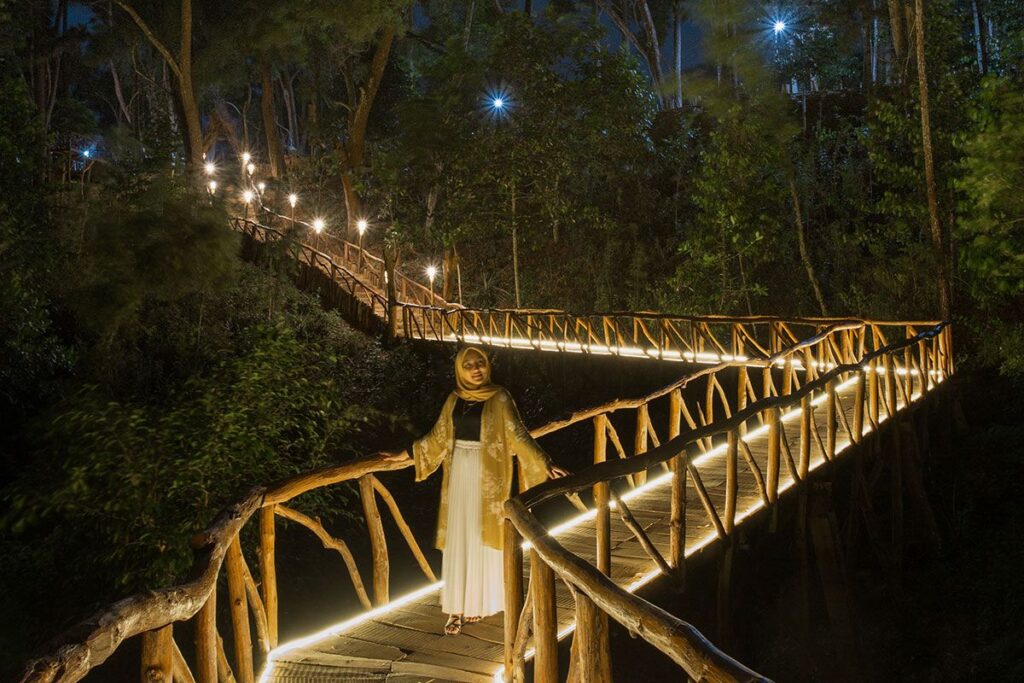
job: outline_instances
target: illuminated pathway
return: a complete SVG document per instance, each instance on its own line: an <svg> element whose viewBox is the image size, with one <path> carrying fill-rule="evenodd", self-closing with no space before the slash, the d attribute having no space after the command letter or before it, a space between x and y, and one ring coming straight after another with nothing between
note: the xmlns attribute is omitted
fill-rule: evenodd
<svg viewBox="0 0 1024 683"><path fill-rule="evenodd" d="M406 597L310 636L280 645L272 654L260 680L266 682L332 681L336 680L393 681L445 680L490 682L501 678L503 658L502 614L465 626L460 636L443 636L444 617L439 608L439 584L432 584ZM658 472L644 485L621 496L662 554L668 555L671 475ZM612 516L612 579L632 592L659 576L658 569L617 515ZM594 563L594 514L592 510L550 530L566 549ZM722 509L725 499L725 446L720 444L694 461L715 508ZM687 557L719 541L700 504L687 506ZM749 468L739 468L737 526L764 506ZM564 583L557 581L559 638L564 638L574 630L574 601ZM752 428L744 438L762 471L767 468L767 428ZM854 380L848 380L837 389L848 423L854 421ZM788 440L797 444L800 429L799 408L784 414L781 420ZM839 430L835 451L840 458L850 452L848 434ZM785 466L780 473L779 493L788 491L796 483ZM813 403L815 423L824 423L825 396L818 396ZM820 468L826 462L819 447L811 447L810 471ZM697 501L691 478L688 499Z"/></svg>

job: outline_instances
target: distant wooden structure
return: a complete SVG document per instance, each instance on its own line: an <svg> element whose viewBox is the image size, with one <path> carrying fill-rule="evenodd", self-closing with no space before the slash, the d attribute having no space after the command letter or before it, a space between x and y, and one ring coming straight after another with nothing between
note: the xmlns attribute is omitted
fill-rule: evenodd
<svg viewBox="0 0 1024 683"><path fill-rule="evenodd" d="M721 545L720 616L727 621L732 551L736 532L757 515L772 511L787 495L804 495L817 474L844 459L855 463L855 496L867 500L887 469L892 491L892 564L899 566L904 496L929 515L917 463L921 446L921 417L953 372L950 328L946 323L708 318L674 318L728 359L690 373L645 397L612 401L531 430L537 439L568 428L592 427L594 465L563 479L548 481L507 502L505 613L465 628L465 636L442 637L435 575L389 491L375 475L411 465L374 456L255 488L192 540L197 556L189 582L121 600L68 632L48 654L27 664L22 683L78 680L131 637L142 637L141 677L145 681L224 682L316 680L524 680L527 660L534 660L534 681L559 681L557 642L573 634L570 680L606 680L611 669L607 619L612 618L672 658L690 679L713 681L765 680L717 648L693 627L633 594L637 588L661 576L678 583L685 581L687 558L706 546ZM322 633L290 643L279 643L278 573L275 556L278 517L305 528L342 558L364 612ZM346 481L357 481L373 555L370 581L365 581L346 542L288 504L300 494ZM381 501L392 516L428 583L413 595L390 600L390 557L382 526ZM570 523L548 530L533 511L553 497L583 493L593 507ZM174 639L174 623L193 621L195 660L187 663ZM239 539L244 525L259 525L255 560L247 560ZM720 325L729 330L730 347L718 348L711 330ZM230 652L223 646L222 632L231 633ZM332 282L346 279L345 273L331 272ZM632 444L619 436L620 430L633 435ZM887 440L887 449L866 447ZM802 339L793 329L810 329Z"/></svg>

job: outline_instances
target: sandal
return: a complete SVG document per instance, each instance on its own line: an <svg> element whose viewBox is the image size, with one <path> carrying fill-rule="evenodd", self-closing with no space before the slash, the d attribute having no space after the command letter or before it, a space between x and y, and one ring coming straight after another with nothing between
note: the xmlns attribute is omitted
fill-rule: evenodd
<svg viewBox="0 0 1024 683"><path fill-rule="evenodd" d="M456 635L460 633L463 625L463 617L460 615L450 615L444 627L444 631L445 635Z"/></svg>
<svg viewBox="0 0 1024 683"><path fill-rule="evenodd" d="M480 616L475 616L471 617L463 617L463 623L466 624L476 623L482 621L484 617Z"/></svg>

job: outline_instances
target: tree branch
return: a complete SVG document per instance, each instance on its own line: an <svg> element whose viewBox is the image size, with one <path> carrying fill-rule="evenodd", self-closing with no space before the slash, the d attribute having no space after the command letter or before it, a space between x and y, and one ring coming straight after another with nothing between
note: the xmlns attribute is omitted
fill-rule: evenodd
<svg viewBox="0 0 1024 683"><path fill-rule="evenodd" d="M115 4L119 6L136 24L140 29L147 39L160 53L177 78L181 80L181 71L179 66L173 55L139 14L129 5L121 0L114 0Z"/></svg>

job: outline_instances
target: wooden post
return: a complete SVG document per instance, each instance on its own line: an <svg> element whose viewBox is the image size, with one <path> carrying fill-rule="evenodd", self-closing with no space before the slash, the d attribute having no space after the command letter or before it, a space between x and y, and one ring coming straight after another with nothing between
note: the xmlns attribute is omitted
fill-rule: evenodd
<svg viewBox="0 0 1024 683"><path fill-rule="evenodd" d="M582 683L605 683L613 680L610 654L607 616L601 611L585 593L576 589L576 613L577 629L575 639L578 644L576 648L578 680Z"/></svg>
<svg viewBox="0 0 1024 683"><path fill-rule="evenodd" d="M237 534L228 547L225 559L229 604L233 629L235 657L235 671L239 683L254 683L254 674L252 646L248 614L248 606L242 564L242 553L239 539Z"/></svg>
<svg viewBox="0 0 1024 683"><path fill-rule="evenodd" d="M748 370L746 366L739 366L737 374L737 413L743 411L747 405L747 394L746 387L748 380ZM740 435L746 435L746 425L745 423L740 426ZM738 341L741 352L742 352L742 341Z"/></svg>
<svg viewBox="0 0 1024 683"><path fill-rule="evenodd" d="M510 682L515 669L514 652L515 637L519 627L519 620L523 605L523 554L520 536L511 521L507 518L503 520L504 584L504 668L506 681Z"/></svg>
<svg viewBox="0 0 1024 683"><path fill-rule="evenodd" d="M539 683L558 683L558 655L555 583L554 573L535 550L531 550L530 557L531 582L535 582L534 587L534 606L533 610L535 657L534 682Z"/></svg>
<svg viewBox="0 0 1024 683"><path fill-rule="evenodd" d="M610 512L609 503L608 482L602 482L594 485L593 489L595 505L597 509L595 525L596 535L596 563L598 570L607 575L610 574L611 562ZM594 418L594 464L606 461L606 451L607 415L601 414Z"/></svg>
<svg viewBox="0 0 1024 683"><path fill-rule="evenodd" d="M217 672L216 585L216 583L208 598L197 614L195 622L196 675L198 683L218 683Z"/></svg>
<svg viewBox="0 0 1024 683"><path fill-rule="evenodd" d="M888 408L887 414L890 419L894 418L897 411L897 402L895 371L894 365L891 354L887 353L883 356L884 384L886 401Z"/></svg>
<svg viewBox="0 0 1024 683"><path fill-rule="evenodd" d="M771 407L766 410L769 428L768 433L767 489L767 493L770 504L774 504L778 498L778 494L780 467L780 450L781 446L780 427L780 416L778 407Z"/></svg>
<svg viewBox="0 0 1024 683"><path fill-rule="evenodd" d="M799 448L800 456L798 467L799 477L801 481L805 481L808 475L810 458L811 442L810 426L812 406L810 396L808 395L801 399L800 444ZM832 453L828 453L829 459Z"/></svg>
<svg viewBox="0 0 1024 683"><path fill-rule="evenodd" d="M671 483L670 520L670 552L669 563L675 571L678 585L682 588L685 584L686 506L686 492L688 473L685 463L686 454L684 452L670 459L670 467L673 474ZM677 389L670 393L669 439L675 438L680 432L681 391Z"/></svg>
<svg viewBox="0 0 1024 683"><path fill-rule="evenodd" d="M373 568L374 601L376 605L386 604L389 600L389 563L387 547L381 519L376 502L371 476L367 474L360 477L359 482L360 495L370 537Z"/></svg>
<svg viewBox="0 0 1024 683"><path fill-rule="evenodd" d="M853 439L856 444L860 444L863 439L864 427L865 401L865 376L863 372L858 371L856 376L854 412Z"/></svg>
<svg viewBox="0 0 1024 683"><path fill-rule="evenodd" d="M724 525L726 533L731 535L735 526L738 486L737 462L738 458L738 434L736 430L730 430L727 435L726 468L726 503Z"/></svg>
<svg viewBox="0 0 1024 683"><path fill-rule="evenodd" d="M874 425L878 423L879 413L879 388L877 359L868 362L868 416Z"/></svg>
<svg viewBox="0 0 1024 683"><path fill-rule="evenodd" d="M276 579L275 550L275 506L271 505L263 507L260 511L260 555L259 559L262 597L266 613L270 649L276 648L278 644L278 599Z"/></svg>
<svg viewBox="0 0 1024 683"><path fill-rule="evenodd" d="M634 444L634 456L639 456L647 451L648 441L648 428L649 410L647 404L643 404L637 411ZM647 476L646 471L636 473L634 478L637 486L641 486L646 482Z"/></svg>
<svg viewBox="0 0 1024 683"><path fill-rule="evenodd" d="M142 633L141 679L142 683L172 683L173 642L172 637L172 624L161 628Z"/></svg>
<svg viewBox="0 0 1024 683"><path fill-rule="evenodd" d="M830 460L834 459L836 452L836 443L838 424L837 406L834 381L828 381L826 385L826 441L827 455ZM857 437L852 437L856 440Z"/></svg>

